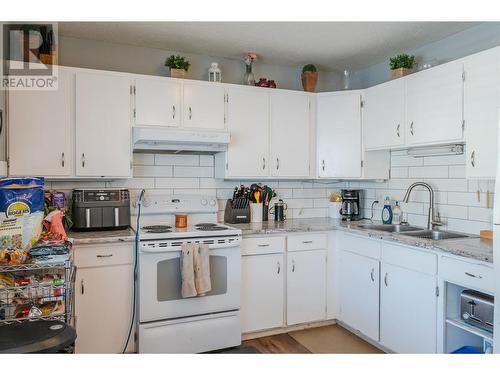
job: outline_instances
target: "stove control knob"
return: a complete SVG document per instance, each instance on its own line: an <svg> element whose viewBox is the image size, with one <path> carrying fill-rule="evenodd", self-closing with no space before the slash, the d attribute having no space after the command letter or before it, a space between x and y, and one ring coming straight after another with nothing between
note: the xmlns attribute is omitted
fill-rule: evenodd
<svg viewBox="0 0 500 375"><path fill-rule="evenodd" d="M210 206L215 206L216 205L216 201L213 199L211 200L210 201Z"/></svg>
<svg viewBox="0 0 500 375"><path fill-rule="evenodd" d="M202 199L201 201L201 205L204 206L206 206L208 202L207 201L206 199Z"/></svg>

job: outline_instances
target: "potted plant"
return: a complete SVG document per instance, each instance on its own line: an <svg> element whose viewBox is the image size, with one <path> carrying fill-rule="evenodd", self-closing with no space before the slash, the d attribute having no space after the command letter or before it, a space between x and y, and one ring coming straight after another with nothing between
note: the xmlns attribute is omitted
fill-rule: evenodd
<svg viewBox="0 0 500 375"><path fill-rule="evenodd" d="M392 79L400 78L413 72L413 68L415 64L415 56L406 54L401 54L394 57L390 58L390 62L391 78Z"/></svg>
<svg viewBox="0 0 500 375"><path fill-rule="evenodd" d="M183 57L179 55L175 56L176 55L170 55L172 56L168 57L165 63L165 66L169 67L170 71L170 76L174 78L184 78L189 68L190 64L190 62Z"/></svg>
<svg viewBox="0 0 500 375"><path fill-rule="evenodd" d="M304 90L304 91L311 92L315 92L318 76L318 74L316 66L312 64L308 64L303 67L302 72L302 82Z"/></svg>
<svg viewBox="0 0 500 375"><path fill-rule="evenodd" d="M329 217L332 218L336 219L340 219L341 217L340 212L342 205L342 196L340 192L331 192L328 196L329 201L328 208Z"/></svg>

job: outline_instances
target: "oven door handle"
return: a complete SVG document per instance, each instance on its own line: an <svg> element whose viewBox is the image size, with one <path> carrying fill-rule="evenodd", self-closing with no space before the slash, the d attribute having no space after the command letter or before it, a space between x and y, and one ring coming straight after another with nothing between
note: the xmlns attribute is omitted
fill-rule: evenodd
<svg viewBox="0 0 500 375"><path fill-rule="evenodd" d="M153 254L171 252L177 252L182 250L183 249L179 246L171 246L167 247L157 247L151 248L145 247L141 247L140 250L141 253L149 253ZM215 250L227 248L232 248L239 247L241 243L237 242L232 242L234 243L227 244L213 245L209 245L209 250Z"/></svg>

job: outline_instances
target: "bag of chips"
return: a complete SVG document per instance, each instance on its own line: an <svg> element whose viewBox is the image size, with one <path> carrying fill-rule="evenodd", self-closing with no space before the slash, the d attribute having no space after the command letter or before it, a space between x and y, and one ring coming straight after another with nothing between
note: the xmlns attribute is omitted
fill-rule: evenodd
<svg viewBox="0 0 500 375"><path fill-rule="evenodd" d="M19 249L29 249L32 245L36 243L42 231L42 224L44 213L44 178L27 178L8 178L0 179L0 249L16 250Z"/></svg>

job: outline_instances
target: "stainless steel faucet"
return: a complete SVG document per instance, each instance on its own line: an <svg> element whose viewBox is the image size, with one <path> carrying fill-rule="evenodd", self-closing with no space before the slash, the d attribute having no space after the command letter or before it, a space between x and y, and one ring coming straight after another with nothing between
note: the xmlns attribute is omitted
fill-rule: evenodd
<svg viewBox="0 0 500 375"><path fill-rule="evenodd" d="M426 188L429 192L429 205L428 218L427 229L432 230L434 225L443 225L439 220L435 220L434 213L434 192L431 186L424 182L416 182L411 184L407 190L403 199L404 203L408 203L410 194L415 187L420 186Z"/></svg>

